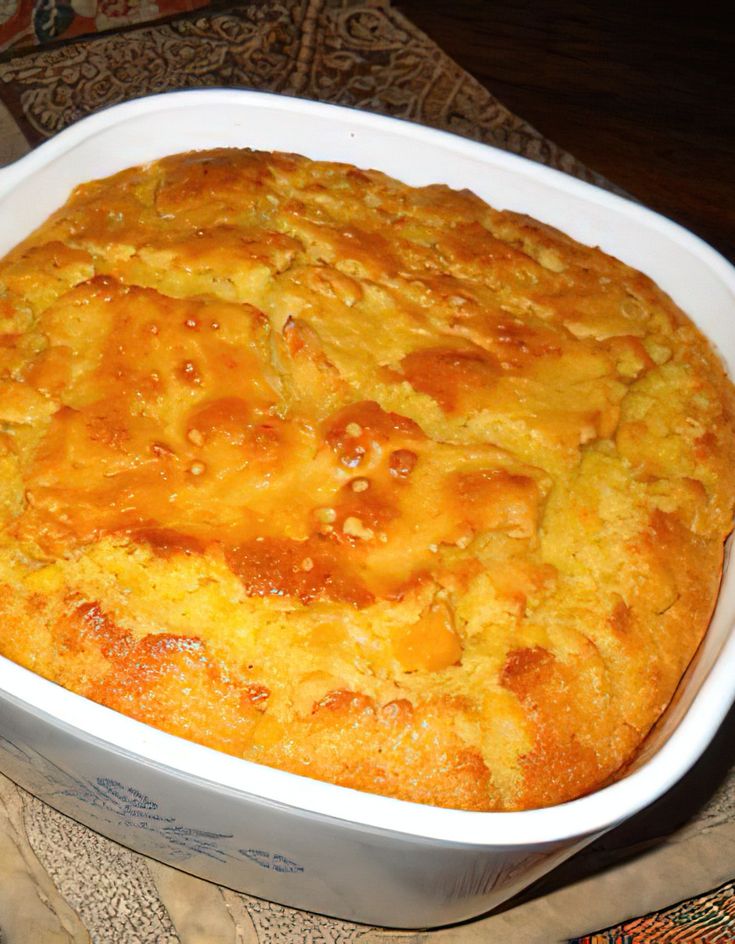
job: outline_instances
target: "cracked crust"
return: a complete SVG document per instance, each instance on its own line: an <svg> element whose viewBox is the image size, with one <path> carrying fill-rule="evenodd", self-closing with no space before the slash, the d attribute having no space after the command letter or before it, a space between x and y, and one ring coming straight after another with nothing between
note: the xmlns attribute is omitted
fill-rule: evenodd
<svg viewBox="0 0 735 944"><path fill-rule="evenodd" d="M176 156L78 188L67 205L0 263L0 581L0 653L83 695L176 734L243 757L351 787L448 807L507 811L560 803L600 786L627 762L668 703L705 630L719 586L724 540L731 527L734 476L733 391L717 358L689 320L644 275L525 216L492 210L472 194L435 186L415 190L375 172L288 155L225 150Z"/></svg>

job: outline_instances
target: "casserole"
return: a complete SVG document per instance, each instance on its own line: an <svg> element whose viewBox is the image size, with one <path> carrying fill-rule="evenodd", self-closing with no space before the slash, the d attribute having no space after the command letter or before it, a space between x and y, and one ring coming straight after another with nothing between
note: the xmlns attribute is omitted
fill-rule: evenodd
<svg viewBox="0 0 735 944"><path fill-rule="evenodd" d="M10 775L65 812L142 851L206 877L283 902L352 919L401 926L427 926L466 918L498 903L595 836L656 798L695 758L717 726L733 696L722 669L728 628L728 575L716 618L682 695L650 743L649 753L671 736L649 763L617 784L590 797L548 810L508 814L474 814L420 807L313 782L229 758L151 730L68 694L4 662L7 704L3 706L4 765ZM732 271L716 254L674 226L636 207L535 165L446 135L344 110L244 92L183 93L132 103L83 122L2 174L1 252L42 221L76 183L179 150L229 145L296 151L381 169L413 185L441 181L458 188L468 186L494 205L532 214L645 270L687 310L733 364L733 336L711 316L732 309ZM694 716L698 734L670 750ZM411 164L417 147L423 149L420 166Z"/></svg>

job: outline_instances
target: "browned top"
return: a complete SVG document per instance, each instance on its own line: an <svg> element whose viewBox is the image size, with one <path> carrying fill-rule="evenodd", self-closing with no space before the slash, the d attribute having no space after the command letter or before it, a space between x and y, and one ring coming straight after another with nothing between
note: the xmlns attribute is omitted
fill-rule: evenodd
<svg viewBox="0 0 735 944"><path fill-rule="evenodd" d="M230 752L316 777L424 802L478 809L513 809L559 802L599 785L626 761L665 705L706 626L718 585L723 540L731 524L734 459L731 389L716 359L691 324L645 276L530 219L492 210L472 195L436 186L414 190L374 172L282 155L221 151L175 157L79 188L70 203L0 264L0 469L2 510L0 651L79 692L168 730Z"/></svg>

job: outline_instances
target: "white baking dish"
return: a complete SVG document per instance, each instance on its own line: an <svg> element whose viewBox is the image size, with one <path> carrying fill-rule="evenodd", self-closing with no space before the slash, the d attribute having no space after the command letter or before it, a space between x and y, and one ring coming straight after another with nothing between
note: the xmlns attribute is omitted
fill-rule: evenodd
<svg viewBox="0 0 735 944"><path fill-rule="evenodd" d="M676 700L627 777L595 794L549 809L517 813L477 813L437 809L358 792L259 766L168 735L72 694L6 660L0 658L0 769L44 801L125 845L210 880L297 907L364 922L399 927L428 927L469 918L497 905L599 835L654 801L688 770L705 748L735 698L735 570L727 563L719 603L708 634ZM172 152L226 145L286 150L378 168L414 185L438 182L471 189L496 206L528 212L585 242L595 244L650 274L703 327L735 374L735 270L711 248L676 225L635 204L518 157L441 132L374 115L311 102L246 91L216 90L177 93L130 102L81 121L0 173L0 255L9 249L65 200L72 186Z"/></svg>

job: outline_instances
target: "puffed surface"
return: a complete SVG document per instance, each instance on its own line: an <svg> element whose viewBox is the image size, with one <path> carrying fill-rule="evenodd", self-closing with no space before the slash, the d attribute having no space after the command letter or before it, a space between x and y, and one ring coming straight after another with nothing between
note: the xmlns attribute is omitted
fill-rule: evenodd
<svg viewBox="0 0 735 944"><path fill-rule="evenodd" d="M357 789L452 808L511 811L557 804L596 789L623 770L669 702L706 629L718 592L725 539L731 528L735 474L733 390L717 356L686 316L645 275L526 216L493 210L471 193L438 185L414 189L377 172L284 154L218 150L178 155L77 188L69 202L0 264L0 653L83 696L179 736L260 763Z"/></svg>

